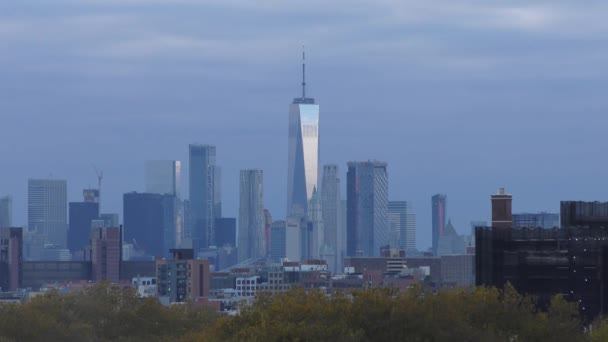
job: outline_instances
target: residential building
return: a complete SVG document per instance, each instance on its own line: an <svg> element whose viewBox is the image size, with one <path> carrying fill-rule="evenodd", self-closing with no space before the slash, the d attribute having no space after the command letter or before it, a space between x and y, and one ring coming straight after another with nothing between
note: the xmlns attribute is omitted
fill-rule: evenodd
<svg viewBox="0 0 608 342"><path fill-rule="evenodd" d="M15 291L22 287L22 266L23 254L22 250L23 242L23 228L0 227L0 292Z"/></svg>
<svg viewBox="0 0 608 342"><path fill-rule="evenodd" d="M216 173L220 171L216 166L216 147L209 145L191 144L189 147L189 173L190 181L189 186L190 192L189 196L190 204L190 217L192 246L195 250L208 247L215 244L215 237L214 224L216 209L219 204L219 199L216 193L220 183L216 184Z"/></svg>
<svg viewBox="0 0 608 342"><path fill-rule="evenodd" d="M238 248L239 263L251 258L266 257L265 234L264 199L263 192L263 170L255 169L250 170L241 170L240 175L240 196L239 219Z"/></svg>
<svg viewBox="0 0 608 342"><path fill-rule="evenodd" d="M99 228L91 228L89 258L91 262L92 280L96 282L102 280L106 280L112 283L118 283L120 278L120 270L122 258L122 227L103 227Z"/></svg>
<svg viewBox="0 0 608 342"><path fill-rule="evenodd" d="M181 182L181 162L176 160L153 160L145 162L145 179L146 183L145 188L145 193L167 194L175 196L179 198L180 196Z"/></svg>
<svg viewBox="0 0 608 342"><path fill-rule="evenodd" d="M299 215L307 218L308 203L312 196L313 189L318 187L319 149L319 106L313 98L306 97L305 66L303 54L302 70L303 74L302 89L302 96L294 99L289 109L288 145L287 206L287 216Z"/></svg>
<svg viewBox="0 0 608 342"><path fill-rule="evenodd" d="M347 176L347 255L352 256L376 256L380 254L380 249L390 244L388 213L388 184L387 163L376 161L368 161L366 162L349 162Z"/></svg>
<svg viewBox="0 0 608 342"><path fill-rule="evenodd" d="M157 273L157 289L161 302L168 303L183 302L187 300L195 301L202 297L209 297L210 285L210 268L208 260L194 259L194 253L192 249L173 249L169 252L173 257L169 259L159 259L156 261Z"/></svg>
<svg viewBox="0 0 608 342"><path fill-rule="evenodd" d="M437 194L432 197L432 249L434 254L438 256L438 251L439 239L443 234L447 221L447 194Z"/></svg>
<svg viewBox="0 0 608 342"><path fill-rule="evenodd" d="M28 228L46 236L47 243L67 248L67 182L64 180L48 179L28 179Z"/></svg>

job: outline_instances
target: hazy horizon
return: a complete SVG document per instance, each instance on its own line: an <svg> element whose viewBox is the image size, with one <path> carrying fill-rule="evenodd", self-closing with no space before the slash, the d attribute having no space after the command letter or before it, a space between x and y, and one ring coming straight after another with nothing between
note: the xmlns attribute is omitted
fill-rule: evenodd
<svg viewBox="0 0 608 342"><path fill-rule="evenodd" d="M0 171L0 195L12 195L15 226L27 224L27 179L52 177L68 180L68 201L80 201L82 189L97 184L92 164L103 171L102 212L122 213L122 193L144 190L144 161L171 158L182 161L182 198L188 195L188 144L196 142L217 145L217 162L222 168L223 215L238 218L238 174L240 169L261 168L264 172L264 200L274 219L283 219L287 193L287 134L288 104L301 94L301 44L306 44L308 94L320 104L320 164L339 164L343 199L346 194L346 161L374 159L388 162L389 199L413 201L417 219L417 247L424 251L431 243L431 195L446 192L449 218L460 233L470 233L470 221L490 219L490 196L501 186L513 195L513 212L559 211L559 200L608 200L599 180L608 163L602 160L608 104L604 92L607 83L608 27L603 17L608 5L598 1L575 3L560 1L447 1L432 2L394 1L265 1L171 0L59 0L51 2L35 0L0 3Z"/></svg>

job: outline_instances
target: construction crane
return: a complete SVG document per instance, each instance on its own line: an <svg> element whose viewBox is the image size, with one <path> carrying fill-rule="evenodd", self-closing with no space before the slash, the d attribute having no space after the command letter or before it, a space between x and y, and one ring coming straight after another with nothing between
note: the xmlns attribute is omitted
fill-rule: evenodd
<svg viewBox="0 0 608 342"><path fill-rule="evenodd" d="M98 181L98 186L97 191L98 189L99 203L99 210L101 213L101 188L103 176L103 171L100 172L94 164L92 165Z"/></svg>

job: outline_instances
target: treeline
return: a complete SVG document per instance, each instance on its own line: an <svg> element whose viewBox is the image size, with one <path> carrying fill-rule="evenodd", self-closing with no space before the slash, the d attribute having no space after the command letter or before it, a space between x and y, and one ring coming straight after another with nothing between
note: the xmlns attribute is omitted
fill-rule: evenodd
<svg viewBox="0 0 608 342"><path fill-rule="evenodd" d="M373 289L329 297L317 292L307 292L299 288L273 297L260 295L253 305L243 307L238 316L221 316L208 308L187 304L164 307L154 298L139 299L133 290L104 284L99 284L71 294L52 292L34 298L23 304L0 304L0 341L391 341L608 341L608 321L598 320L591 327L582 325L576 306L556 296L546 311L538 311L533 298L520 295L511 286L502 291L491 288L459 289L430 294L417 287L403 293L390 289Z"/></svg>

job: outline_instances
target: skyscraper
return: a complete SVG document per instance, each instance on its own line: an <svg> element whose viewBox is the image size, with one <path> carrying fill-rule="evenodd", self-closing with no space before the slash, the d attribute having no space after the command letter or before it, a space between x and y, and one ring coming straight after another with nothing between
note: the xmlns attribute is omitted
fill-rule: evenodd
<svg viewBox="0 0 608 342"><path fill-rule="evenodd" d="M9 196L5 196L0 198L0 228L5 227L12 227L12 198Z"/></svg>
<svg viewBox="0 0 608 342"><path fill-rule="evenodd" d="M271 255L270 254L270 249L271 243L270 238L271 240L271 234L272 216L269 210L268 209L264 209L264 217L265 235L266 255L267 256Z"/></svg>
<svg viewBox="0 0 608 342"><path fill-rule="evenodd" d="M216 146L207 145L191 144L189 147L189 159L190 197L191 233L192 245L195 253L201 248L206 248L214 244L214 224L215 214L219 200L215 193L219 192L215 174L218 170L216 166Z"/></svg>
<svg viewBox="0 0 608 342"><path fill-rule="evenodd" d="M432 197L432 249L434 254L437 255L438 251L439 243L439 239L443 234L446 225L447 205L447 195L443 194L437 194Z"/></svg>
<svg viewBox="0 0 608 342"><path fill-rule="evenodd" d="M324 239L325 235L324 230L324 225L322 220L321 203L320 197L315 187L311 200L310 200L309 204L308 219L310 228L309 243L309 251L308 256L312 259L319 259L323 253Z"/></svg>
<svg viewBox="0 0 608 342"><path fill-rule="evenodd" d="M161 257L169 255L169 250L175 248L178 239L177 235L181 230L178 225L180 223L178 215L180 202L176 196L133 192L123 194L124 235L126 243L133 243L135 247L149 256Z"/></svg>
<svg viewBox="0 0 608 342"><path fill-rule="evenodd" d="M54 245L60 248L67 248L67 183L65 180L45 179L28 179L28 228L46 236L46 242Z"/></svg>
<svg viewBox="0 0 608 342"><path fill-rule="evenodd" d="M154 160L150 161L146 161L145 168L146 192L147 193L168 194L180 197L181 181L181 162L174 160Z"/></svg>
<svg viewBox="0 0 608 342"><path fill-rule="evenodd" d="M324 165L323 170L321 186L321 204L322 220L324 228L324 243L323 252L321 258L327 260L330 270L335 273L339 271L339 259L341 254L340 248L342 244L340 230L339 214L341 198L340 193L340 185L338 169L338 165Z"/></svg>
<svg viewBox="0 0 608 342"><path fill-rule="evenodd" d="M295 98L290 106L289 115L288 144L288 156L287 215L298 215L306 217L308 201L311 199L313 191L318 185L319 149L319 106L313 98L307 98L306 93L304 53L303 58L302 70L303 74L302 89L302 97Z"/></svg>
<svg viewBox="0 0 608 342"><path fill-rule="evenodd" d="M266 256L265 222L263 196L263 171L255 168L250 170L241 170L240 175L240 196L239 219L238 246L238 260L241 262L250 258L262 257Z"/></svg>
<svg viewBox="0 0 608 342"><path fill-rule="evenodd" d="M82 251L89 242L91 234L91 222L94 220L99 219L99 203L94 201L85 201L88 199L89 189L83 190L84 202L69 202L69 218L68 241L67 239L68 248L71 252Z"/></svg>
<svg viewBox="0 0 608 342"><path fill-rule="evenodd" d="M388 195L388 186L387 163L375 161L349 162L347 176L347 256L379 256L381 247L389 246Z"/></svg>
<svg viewBox="0 0 608 342"><path fill-rule="evenodd" d="M388 207L389 213L389 219L391 232L394 232L398 237L398 241L399 247L407 251L412 251L416 249L416 227L415 214L411 202L403 201L389 201Z"/></svg>

